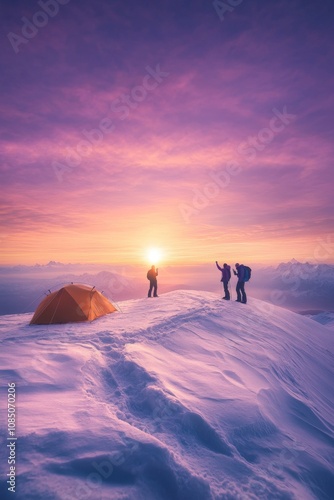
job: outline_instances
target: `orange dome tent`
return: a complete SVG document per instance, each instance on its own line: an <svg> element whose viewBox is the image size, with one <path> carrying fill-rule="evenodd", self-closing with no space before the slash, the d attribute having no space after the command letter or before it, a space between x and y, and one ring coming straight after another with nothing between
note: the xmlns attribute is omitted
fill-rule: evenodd
<svg viewBox="0 0 334 500"><path fill-rule="evenodd" d="M79 284L69 284L58 290L47 295L38 306L30 323L31 324L54 324L76 322L91 321L106 314L116 311L116 309L111 302L93 287Z"/></svg>

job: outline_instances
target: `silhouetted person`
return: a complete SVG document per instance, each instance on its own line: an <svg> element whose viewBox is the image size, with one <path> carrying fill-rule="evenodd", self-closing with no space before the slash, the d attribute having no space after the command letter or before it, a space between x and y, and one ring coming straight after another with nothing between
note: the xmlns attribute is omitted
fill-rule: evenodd
<svg viewBox="0 0 334 500"><path fill-rule="evenodd" d="M151 268L146 275L150 282L150 287L148 293L148 297L151 297L152 289L153 291L153 295L154 297L158 297L157 292L157 285L158 267L157 270L153 264Z"/></svg>
<svg viewBox="0 0 334 500"><path fill-rule="evenodd" d="M236 286L237 298L236 302L241 302L245 304L247 303L247 298L245 290L245 269L243 264L239 265L238 263L235 264L236 270L237 271L233 270L234 274L238 277L238 281Z"/></svg>
<svg viewBox="0 0 334 500"><path fill-rule="evenodd" d="M231 277L231 275L230 266L225 263L223 264L223 268L220 267L217 261L216 260L216 265L219 270L221 271L222 275L221 282L223 283L225 296L224 295L223 299L228 300L230 300L230 293L228 289L228 284Z"/></svg>

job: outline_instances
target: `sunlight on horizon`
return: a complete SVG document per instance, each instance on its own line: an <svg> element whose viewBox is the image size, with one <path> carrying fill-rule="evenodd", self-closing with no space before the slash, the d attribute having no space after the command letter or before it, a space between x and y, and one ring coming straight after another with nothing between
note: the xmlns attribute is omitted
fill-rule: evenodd
<svg viewBox="0 0 334 500"><path fill-rule="evenodd" d="M157 248L149 248L146 253L146 259L148 263L152 265L156 265L160 263L163 256L163 253L161 249Z"/></svg>

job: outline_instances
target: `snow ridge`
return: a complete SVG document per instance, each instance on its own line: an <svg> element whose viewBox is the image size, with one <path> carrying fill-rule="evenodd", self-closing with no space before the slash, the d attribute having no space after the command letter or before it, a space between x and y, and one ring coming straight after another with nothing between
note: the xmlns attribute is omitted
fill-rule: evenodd
<svg viewBox="0 0 334 500"><path fill-rule="evenodd" d="M30 315L0 317L2 392L10 381L16 381L19 393L19 427L20 461L17 498L38 500L48 498L65 500L71 498L155 500L164 499L300 499L330 498L334 488L334 407L332 395L333 365L333 337L328 329L308 318L274 306L267 310L263 302L253 299L246 305L223 301L213 293L192 291L169 292L156 300L140 299L119 303L122 313L115 313L88 324L27 326ZM1 479L5 476L1 460ZM0 487L6 491L3 480Z"/></svg>

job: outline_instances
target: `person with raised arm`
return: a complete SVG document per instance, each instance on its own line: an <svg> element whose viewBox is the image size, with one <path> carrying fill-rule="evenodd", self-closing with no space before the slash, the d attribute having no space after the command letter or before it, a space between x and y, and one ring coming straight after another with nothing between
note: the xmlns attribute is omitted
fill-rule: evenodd
<svg viewBox="0 0 334 500"><path fill-rule="evenodd" d="M231 276L230 266L226 263L223 264L223 268L220 267L217 261L216 262L217 269L220 270L222 274L221 281L223 283L225 296L222 298L225 300L230 300L230 293L228 288L228 284L230 280Z"/></svg>

